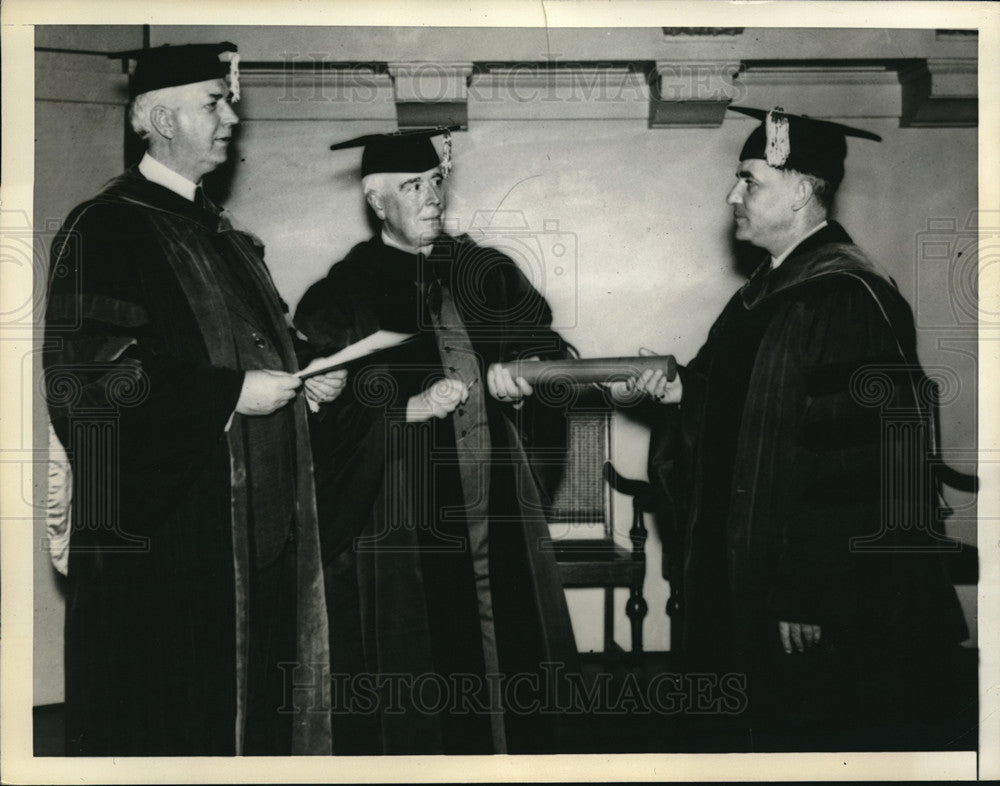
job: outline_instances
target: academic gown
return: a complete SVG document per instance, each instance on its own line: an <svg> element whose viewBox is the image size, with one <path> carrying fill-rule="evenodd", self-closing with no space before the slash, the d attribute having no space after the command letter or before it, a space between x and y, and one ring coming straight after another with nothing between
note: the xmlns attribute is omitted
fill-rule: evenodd
<svg viewBox="0 0 1000 786"><path fill-rule="evenodd" d="M441 236L427 258L386 246L379 236L358 245L301 299L294 323L321 355L340 348L383 328L417 334L414 340L352 370L347 391L315 419L313 436L334 665L334 705L349 703L350 688L337 679L382 681L382 692L370 702L371 690L360 689L363 713L335 712L335 748L345 753L486 753L504 749L486 711L489 690L482 690L484 671L492 673L477 610L484 592L491 597L500 673L526 675L520 688L511 685L502 719L507 749L514 753L553 750L555 713L511 712L511 703L532 707L531 679L545 681L544 661L572 670L575 648L565 599L552 553L539 546L549 536L543 513L546 474L560 469L565 437L564 415L534 395L519 411L488 396L485 371L492 362L536 355L543 358L566 356L566 345L550 328L551 310L508 257L464 239ZM406 424L407 400L445 376L463 379L472 391L468 402L446 418ZM389 700L388 674L404 680L440 679L459 700L446 707L403 686L398 713ZM482 405L480 440L465 457L456 445L465 434L461 419L479 394ZM488 582L476 583L470 545L488 532ZM445 337L435 315L448 311L447 297L457 309L462 329ZM469 471L488 481L485 501L466 498ZM480 520L478 535L470 523L476 509Z"/></svg>
<svg viewBox="0 0 1000 786"><path fill-rule="evenodd" d="M663 411L652 441L650 474L684 517L682 576L675 576L683 598L682 643L691 670L731 670L747 675L751 713L792 724L819 717L858 717L864 706L874 714L915 689L916 669L907 669L925 654L924 664L968 634L939 552L954 545L942 540L936 482L931 471L934 435L932 390L918 363L912 313L892 281L878 271L836 222L801 242L775 271L765 262L727 304L695 359L680 371L684 401ZM779 644L779 620L822 625L821 644L807 656L785 656Z"/></svg>
<svg viewBox="0 0 1000 786"><path fill-rule="evenodd" d="M203 208L148 180L133 168L71 212L53 245L44 357L50 417L70 456L74 474L73 517L66 603L66 693L68 753L80 755L226 755L261 752L330 753L329 719L321 712L280 713L251 663L250 650L268 634L281 639L290 660L324 669L328 660L326 619L307 421L303 398L266 417L253 419L235 413L245 369L298 367L281 302L265 267L259 240L232 228L227 215ZM328 686L323 679L293 698L297 704L328 701ZM248 724L267 733L273 722L287 740L247 741ZM251 594L277 590L287 594L262 601ZM298 671L293 679L308 684L312 675Z"/></svg>

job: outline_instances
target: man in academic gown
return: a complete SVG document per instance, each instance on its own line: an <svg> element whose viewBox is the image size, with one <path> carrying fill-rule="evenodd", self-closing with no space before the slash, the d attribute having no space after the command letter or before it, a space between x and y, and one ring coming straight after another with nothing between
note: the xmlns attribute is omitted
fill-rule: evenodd
<svg viewBox="0 0 1000 786"><path fill-rule="evenodd" d="M913 315L891 279L855 245L843 227L828 218L830 202L842 178L847 135L879 140L874 134L793 115L731 107L764 120L741 149L736 183L727 197L736 222L736 237L768 252L758 268L725 307L700 351L673 382L650 372L633 381L633 386L662 405L651 448L651 478L686 509L682 576L671 577L681 585L683 654L691 671L731 670L748 675L749 722L757 728L799 729L810 725L879 724L925 704L927 683L939 680L953 646L967 635L955 593L943 570L940 553L954 546L939 533L937 486L931 472L934 432L932 390L917 361Z"/></svg>
<svg viewBox="0 0 1000 786"><path fill-rule="evenodd" d="M451 753L538 752L554 750L556 712L544 710L548 661L570 669L576 651L564 596L551 552L541 546L549 535L543 513L544 494L527 452L557 465L566 427L558 410L544 405L523 378L515 380L497 363L518 358L565 357L568 347L552 329L550 308L512 261L503 254L442 232L445 198L443 164L430 138L440 132L366 136L333 148L363 145L362 174L366 201L382 225L378 234L356 246L301 298L294 325L325 355L383 329L416 335L414 339L359 366L345 395L319 415L314 427L314 449L333 656L334 745L338 753Z"/></svg>
<svg viewBox="0 0 1000 786"><path fill-rule="evenodd" d="M321 712L306 712L308 703L328 701L327 686L293 696L289 684L314 682L310 671L328 663L326 619L305 401L283 307L263 260L263 248L254 236L239 229L203 195L200 180L225 160L236 117L229 101L238 97L238 85L230 71L236 48L228 44L163 47L122 54L136 59L130 120L149 148L140 162L72 211L54 242L46 323L45 369L50 417L71 459L74 479L65 636L67 752L74 756L330 753L329 719ZM345 381L342 371L309 382L305 392L316 404L334 399Z"/></svg>

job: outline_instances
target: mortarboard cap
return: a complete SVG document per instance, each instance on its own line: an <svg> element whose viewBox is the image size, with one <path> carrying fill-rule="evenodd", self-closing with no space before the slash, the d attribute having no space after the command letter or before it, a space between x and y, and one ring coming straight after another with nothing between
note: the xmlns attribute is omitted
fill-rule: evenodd
<svg viewBox="0 0 1000 786"><path fill-rule="evenodd" d="M364 147L361 166L361 176L385 172L420 173L440 166L445 177L449 174L451 166L451 131L459 130L460 126L413 130L404 130L391 133L369 134L331 145L331 150ZM432 137L444 134L443 161L432 142Z"/></svg>
<svg viewBox="0 0 1000 786"><path fill-rule="evenodd" d="M239 100L238 66L239 57L236 45L229 42L222 42L214 44L165 45L158 47L133 50L108 54L111 59L135 59L136 64L130 85L130 98L149 91L228 77L233 101Z"/></svg>
<svg viewBox="0 0 1000 786"><path fill-rule="evenodd" d="M747 138L740 155L740 160L762 159L774 168L789 169L823 178L836 188L843 178L847 136L881 141L881 137L873 133L832 122L787 113L780 107L766 110L730 105L729 109L764 121Z"/></svg>

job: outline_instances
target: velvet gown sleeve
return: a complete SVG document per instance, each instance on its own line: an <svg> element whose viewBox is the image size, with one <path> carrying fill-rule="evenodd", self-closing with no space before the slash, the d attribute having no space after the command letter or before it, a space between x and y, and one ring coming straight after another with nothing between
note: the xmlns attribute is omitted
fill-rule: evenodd
<svg viewBox="0 0 1000 786"><path fill-rule="evenodd" d="M189 482L221 438L238 400L244 376L240 370L210 366L199 335L190 335L193 319L177 318L189 309L150 234L136 231L142 218L124 206L98 204L82 208L68 222L53 247L44 359L50 415L60 440L71 449L70 417L112 418L117 424L119 460L124 473L148 477L149 502L166 504ZM189 347L182 358L177 346Z"/></svg>
<svg viewBox="0 0 1000 786"><path fill-rule="evenodd" d="M503 339L498 360L503 362L534 357L544 360L574 357L578 353L551 327L553 316L547 301L533 286L513 261L503 256L503 282L495 288L504 295L503 309L514 317L503 325ZM537 389L517 411L505 403L500 408L515 422L520 440L540 491L550 500L562 476L568 437L566 427L566 404L559 390Z"/></svg>
<svg viewBox="0 0 1000 786"><path fill-rule="evenodd" d="M770 612L777 619L850 627L853 621L873 615L864 606L875 598L894 598L918 605L924 600L922 591L904 591L894 574L893 553L930 538L935 499L929 465L932 423L926 402L918 399L924 378L915 360L910 310L886 284L841 274L834 283L813 287L811 293L796 300L784 328L790 350L774 369L776 378L784 377L782 405L800 413L793 428L793 443L773 445L792 459L787 485L775 480L783 501L777 505L777 534Z"/></svg>
<svg viewBox="0 0 1000 786"><path fill-rule="evenodd" d="M323 406L310 421L323 562L328 563L350 546L371 516L382 485L385 462L385 423L390 410L399 411L403 393L385 365L350 367L345 390L334 402ZM317 357L329 355L374 332L381 327L359 279L348 272L338 263L326 277L309 288L296 308L294 326L305 336Z"/></svg>
<svg viewBox="0 0 1000 786"><path fill-rule="evenodd" d="M571 354L568 344L551 327L553 317L551 309L545 299L531 284L527 278L513 262L504 257L506 264L503 268L503 279L501 291L505 301L502 307L509 316L504 322L506 337L500 359L505 361L537 355L541 359L552 359L565 358Z"/></svg>

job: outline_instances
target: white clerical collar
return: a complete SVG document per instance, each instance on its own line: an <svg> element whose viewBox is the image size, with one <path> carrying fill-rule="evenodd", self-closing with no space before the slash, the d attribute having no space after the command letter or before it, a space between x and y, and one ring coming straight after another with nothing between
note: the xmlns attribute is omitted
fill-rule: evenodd
<svg viewBox="0 0 1000 786"><path fill-rule="evenodd" d="M387 234L383 227L381 234L382 240L384 244L410 254L423 253L424 255L428 255L434 244L430 244L421 247L415 251L413 249L405 247Z"/></svg>
<svg viewBox="0 0 1000 786"><path fill-rule="evenodd" d="M771 262L771 269L775 269L780 266L783 261L790 255L792 251L806 239L819 231L828 225L828 221L824 220L808 232L799 238L793 243L781 254L777 257L772 257Z"/></svg>
<svg viewBox="0 0 1000 786"><path fill-rule="evenodd" d="M189 201L194 202L197 185L160 162L146 152L138 166L139 171L145 178L166 188L176 193Z"/></svg>

